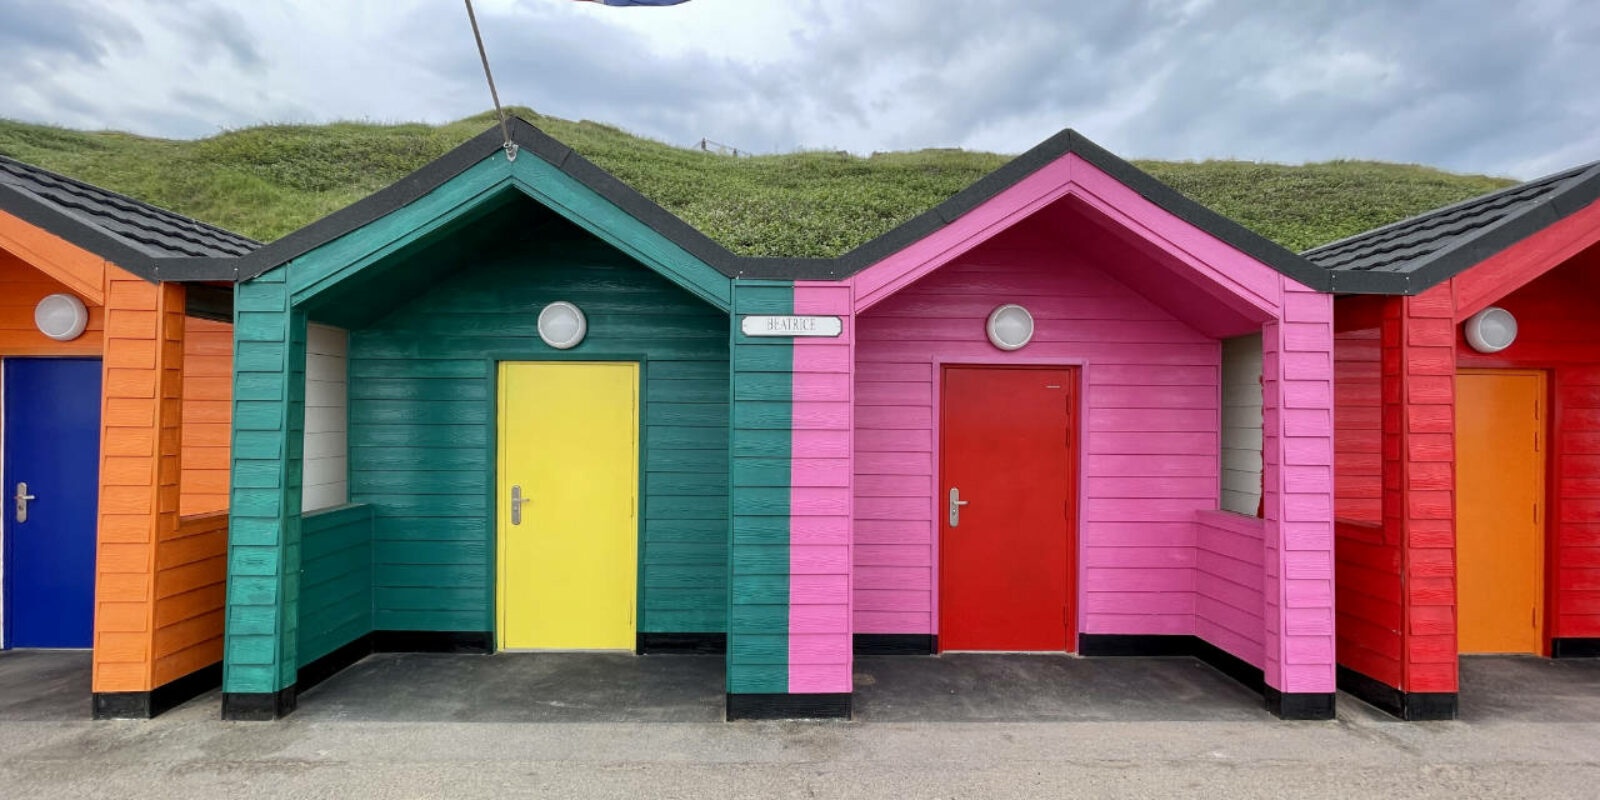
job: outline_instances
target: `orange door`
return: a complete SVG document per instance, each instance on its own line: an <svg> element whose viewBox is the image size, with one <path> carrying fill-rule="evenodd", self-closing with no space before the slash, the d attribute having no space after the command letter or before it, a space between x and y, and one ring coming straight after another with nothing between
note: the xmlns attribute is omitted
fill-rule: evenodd
<svg viewBox="0 0 1600 800"><path fill-rule="evenodd" d="M1546 388L1543 373L1498 370L1460 371L1456 379L1456 478L1458 618L1458 646L1461 653L1539 653L1542 649L1543 585L1543 523L1545 515L1545 459L1543 451Z"/></svg>

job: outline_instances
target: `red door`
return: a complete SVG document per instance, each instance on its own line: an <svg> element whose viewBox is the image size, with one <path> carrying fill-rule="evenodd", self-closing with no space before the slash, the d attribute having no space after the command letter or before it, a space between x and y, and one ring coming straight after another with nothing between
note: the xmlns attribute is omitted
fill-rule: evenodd
<svg viewBox="0 0 1600 800"><path fill-rule="evenodd" d="M1074 433L1076 370L1068 368L952 367L943 369L940 463L941 584L939 645L941 650L1064 651L1072 648L1076 609L1071 608L1074 532L1076 515Z"/></svg>

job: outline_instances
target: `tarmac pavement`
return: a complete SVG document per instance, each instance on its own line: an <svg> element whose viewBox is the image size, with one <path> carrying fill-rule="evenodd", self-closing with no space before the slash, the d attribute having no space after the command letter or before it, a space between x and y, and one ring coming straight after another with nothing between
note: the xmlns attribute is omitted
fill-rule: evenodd
<svg viewBox="0 0 1600 800"><path fill-rule="evenodd" d="M381 698L368 686L340 697L336 678L302 698L302 710L274 724L219 722L219 696L211 693L151 721L101 722L42 714L36 705L0 702L0 798L294 798L575 797L663 798L788 797L894 798L1183 797L1264 798L1304 797L1595 798L1600 789L1600 661L1561 662L1541 692L1518 691L1516 669L1543 670L1552 662L1464 664L1464 691L1508 694L1455 722L1401 723L1341 694L1339 718L1331 722L1283 722L1255 714L1248 695L1201 699L1219 712L1212 720L1184 711L1163 717L1147 699L1118 710L1068 703L1069 691L1044 698L1041 721L1020 701L998 710L976 700L1008 680L1073 673L1079 666L1054 662L952 664L953 674L939 675L937 664L889 664L929 680L928 708L960 706L964 711L915 720L916 697L902 686L873 700L872 687L893 675L871 659L861 659L856 722L723 723L654 712L642 716L665 721L614 721L615 709L543 720L502 714L498 721L460 722L461 708L416 706L417 718L405 719L404 708L378 717L361 711L360 697ZM1140 665L1127 674L1165 687L1204 686L1210 678L1186 675L1190 664ZM689 685L714 669L668 665L669 679ZM513 666L551 685L561 668ZM685 691L679 699L687 717L701 716L692 699L704 694ZM414 673L387 667L387 671L437 681L439 665ZM507 678L484 701L504 704Z"/></svg>

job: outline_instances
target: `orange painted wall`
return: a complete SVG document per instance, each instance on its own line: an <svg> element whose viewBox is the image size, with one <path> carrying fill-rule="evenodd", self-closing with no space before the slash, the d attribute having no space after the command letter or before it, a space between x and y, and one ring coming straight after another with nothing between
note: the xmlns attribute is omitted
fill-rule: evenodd
<svg viewBox="0 0 1600 800"><path fill-rule="evenodd" d="M101 356L103 377L93 690L97 692L147 691L221 661L227 528L226 501L231 362L231 325L185 317L185 288L179 284L152 284L40 230L0 212L0 356ZM91 308L87 333L72 342L59 344L37 333L32 320L33 307L45 294L71 290Z"/></svg>
<svg viewBox="0 0 1600 800"><path fill-rule="evenodd" d="M232 326L226 323L190 317L185 320L186 330L184 338L181 475L180 482L180 513L187 515L225 511L228 503L229 457L229 424L231 412L232 365Z"/></svg>
<svg viewBox="0 0 1600 800"><path fill-rule="evenodd" d="M89 311L88 327L82 336L70 342L57 342L46 337L35 328L33 316L34 308L41 299L50 294L73 291L68 286L51 278L8 251L0 248L0 356L99 356L101 351L101 335L104 325L104 309L83 296Z"/></svg>

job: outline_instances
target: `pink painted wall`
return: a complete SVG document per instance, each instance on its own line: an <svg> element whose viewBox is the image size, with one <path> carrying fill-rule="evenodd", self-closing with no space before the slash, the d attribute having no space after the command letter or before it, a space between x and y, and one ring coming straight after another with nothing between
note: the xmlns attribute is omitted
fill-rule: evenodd
<svg viewBox="0 0 1600 800"><path fill-rule="evenodd" d="M1335 690L1333 559L1333 325L1332 296L1314 292L1287 278L1280 278L1283 285L1283 316L1263 329L1264 373L1264 458L1266 570L1264 587L1266 632L1264 673L1268 684L1286 693L1321 693Z"/></svg>
<svg viewBox="0 0 1600 800"><path fill-rule="evenodd" d="M1265 550L1263 520L1226 511L1206 510L1196 516L1195 633L1205 640L1257 667L1264 666L1265 612L1263 591Z"/></svg>
<svg viewBox="0 0 1600 800"><path fill-rule="evenodd" d="M850 613L851 519L853 388L850 372L853 360L854 326L850 285L836 282L797 282L794 291L795 314L837 315L845 320L841 338L798 338L794 339L791 519L791 568L789 692L794 693L846 693L851 691L852 642Z"/></svg>
<svg viewBox="0 0 1600 800"><path fill-rule="evenodd" d="M857 335L855 624L860 633L937 633L937 408L939 363L1082 363L1082 512L1080 526L1080 629L1087 633L1194 634L1196 546L1194 514L1217 506L1220 342L1204 335L1065 248L1048 247L1037 229L1009 231L886 299L859 317ZM1022 350L1006 354L986 342L983 325L988 312L1004 302L1021 302L1036 316L1035 341Z"/></svg>
<svg viewBox="0 0 1600 800"><path fill-rule="evenodd" d="M1079 601L1080 630L1087 633L1196 634L1262 668L1268 684L1284 692L1333 692L1332 425L1332 302L1184 221L1077 157L1068 154L935 232L854 277L856 330L854 624L860 633L937 633L937 376L940 363L1053 363L1082 365L1083 413ZM1259 330L1263 334L1264 520L1217 518L1220 338ZM1013 354L994 350L983 338L983 317L1001 302L1022 302L1036 313L1035 343Z"/></svg>

